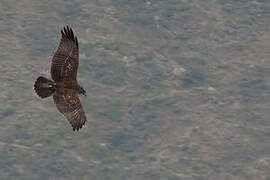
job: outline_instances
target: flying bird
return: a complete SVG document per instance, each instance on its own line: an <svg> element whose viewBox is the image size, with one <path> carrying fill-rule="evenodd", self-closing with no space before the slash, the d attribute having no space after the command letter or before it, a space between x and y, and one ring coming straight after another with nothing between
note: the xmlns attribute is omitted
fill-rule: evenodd
<svg viewBox="0 0 270 180"><path fill-rule="evenodd" d="M53 99L58 111L64 115L71 125L74 131L77 130L77 131L85 124L86 120L86 116L80 101L78 94L82 94L86 96L86 92L83 87L78 84L77 79L77 72L79 64L79 50L78 41L76 36L74 36L73 31L70 27L66 26L61 31L62 36L60 42L56 51L52 59L51 66L51 75L52 81L46 78L41 76L37 78L34 85L34 89L38 96L45 98L53 95Z"/></svg>

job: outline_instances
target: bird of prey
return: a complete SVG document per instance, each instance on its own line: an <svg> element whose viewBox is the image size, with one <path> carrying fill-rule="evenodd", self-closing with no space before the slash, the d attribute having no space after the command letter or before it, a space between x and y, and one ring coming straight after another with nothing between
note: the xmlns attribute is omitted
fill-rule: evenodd
<svg viewBox="0 0 270 180"><path fill-rule="evenodd" d="M81 94L86 95L86 91L78 84L77 79L77 72L79 64L79 50L78 41L76 36L74 36L73 31L70 27L66 26L61 31L62 36L60 42L56 51L52 59L51 66L51 75L52 81L46 78L41 76L37 78L34 85L34 89L38 96L45 98L53 95L53 99L56 106L60 113L64 115L71 125L74 131L77 130L77 131L85 124L86 120L86 116L77 94Z"/></svg>

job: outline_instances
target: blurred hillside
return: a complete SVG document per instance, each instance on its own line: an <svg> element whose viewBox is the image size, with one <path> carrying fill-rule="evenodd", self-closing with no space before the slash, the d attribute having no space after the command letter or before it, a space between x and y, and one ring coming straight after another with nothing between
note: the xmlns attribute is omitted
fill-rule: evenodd
<svg viewBox="0 0 270 180"><path fill-rule="evenodd" d="M270 33L270 0L160 0L98 0L92 1L82 0L68 1L0 0L0 173L0 180L20 179L25 180L47 179L54 180L70 179L121 180L222 180L233 179L237 180L270 179L270 124L269 119L270 101L270 63L269 59ZM51 97L42 101L33 91L34 80L40 75L50 77L50 61L60 39L60 30L66 25L70 25L78 37L80 49L80 63L78 79L87 92L87 97L80 97L89 120L80 132L73 132L69 124L57 110Z"/></svg>

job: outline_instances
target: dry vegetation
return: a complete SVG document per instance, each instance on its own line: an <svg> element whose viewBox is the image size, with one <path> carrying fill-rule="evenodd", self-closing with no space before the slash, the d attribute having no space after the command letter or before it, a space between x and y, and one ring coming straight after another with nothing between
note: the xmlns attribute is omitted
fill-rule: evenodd
<svg viewBox="0 0 270 180"><path fill-rule="evenodd" d="M269 120L270 66L269 56L270 34L270 1L264 0L155 0L143 1L108 0L90 1L82 0L68 1L0 0L0 120L0 179L6 180L15 179L43 179L150 180L183 180L270 179L270 124ZM32 87L35 79L40 74L49 76L50 59L60 37L59 31L65 25L71 25L78 36L80 45L80 58L79 81L87 90L87 98L81 97L88 118L87 125L79 132L74 133L64 118L57 111L51 98L42 101L35 95Z"/></svg>

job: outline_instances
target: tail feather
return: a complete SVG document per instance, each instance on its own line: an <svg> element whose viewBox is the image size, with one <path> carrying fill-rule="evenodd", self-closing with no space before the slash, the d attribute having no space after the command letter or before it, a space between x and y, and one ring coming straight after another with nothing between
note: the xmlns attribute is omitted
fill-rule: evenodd
<svg viewBox="0 0 270 180"><path fill-rule="evenodd" d="M38 96L42 97L40 98L45 98L50 96L55 90L55 83L52 81L44 77L40 77L42 76L38 77L34 85L34 89Z"/></svg>

